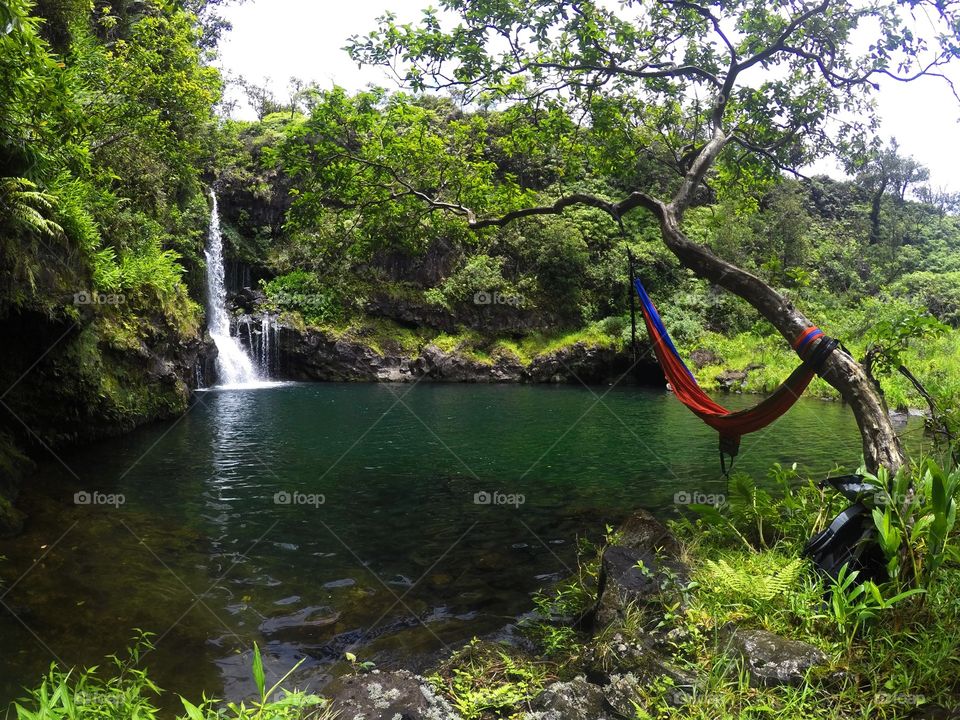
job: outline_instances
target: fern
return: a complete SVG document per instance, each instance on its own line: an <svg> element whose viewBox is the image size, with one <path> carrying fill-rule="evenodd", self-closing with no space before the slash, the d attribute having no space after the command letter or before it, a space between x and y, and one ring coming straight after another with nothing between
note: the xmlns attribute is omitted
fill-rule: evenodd
<svg viewBox="0 0 960 720"><path fill-rule="evenodd" d="M733 568L723 559L716 561L707 560L705 564L705 582L723 593L745 598L767 601L777 596L786 594L796 583L803 571L804 565L802 558L794 558L780 568L766 574L758 572L756 568L748 566Z"/></svg>
<svg viewBox="0 0 960 720"><path fill-rule="evenodd" d="M0 221L10 223L14 230L52 237L63 235L63 228L44 215L54 212L57 200L55 196L39 191L34 183L24 178L6 177L0 179L0 210L3 214Z"/></svg>

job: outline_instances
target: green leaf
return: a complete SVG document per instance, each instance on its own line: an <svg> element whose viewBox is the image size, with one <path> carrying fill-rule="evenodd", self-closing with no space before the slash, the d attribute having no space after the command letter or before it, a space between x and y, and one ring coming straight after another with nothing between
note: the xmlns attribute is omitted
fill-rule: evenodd
<svg viewBox="0 0 960 720"><path fill-rule="evenodd" d="M252 672L255 683L262 700L266 700L265 691L266 690L264 669L261 654L258 645L254 642L253 652L254 652Z"/></svg>
<svg viewBox="0 0 960 720"><path fill-rule="evenodd" d="M205 720L204 716L200 709L181 696L180 699L187 713L189 720Z"/></svg>

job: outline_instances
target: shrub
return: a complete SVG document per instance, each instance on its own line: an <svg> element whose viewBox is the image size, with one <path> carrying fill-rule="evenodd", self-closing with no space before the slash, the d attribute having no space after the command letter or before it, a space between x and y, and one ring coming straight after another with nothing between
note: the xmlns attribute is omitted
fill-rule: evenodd
<svg viewBox="0 0 960 720"><path fill-rule="evenodd" d="M302 270L296 270L268 281L261 283L269 304L277 311L298 312L306 323L314 325L336 322L343 319L346 313L340 293L336 289L323 285L315 273Z"/></svg>
<svg viewBox="0 0 960 720"><path fill-rule="evenodd" d="M928 272L916 272L903 276L892 288L894 293L907 295L922 303L937 319L960 328L960 271L942 273Z"/></svg>

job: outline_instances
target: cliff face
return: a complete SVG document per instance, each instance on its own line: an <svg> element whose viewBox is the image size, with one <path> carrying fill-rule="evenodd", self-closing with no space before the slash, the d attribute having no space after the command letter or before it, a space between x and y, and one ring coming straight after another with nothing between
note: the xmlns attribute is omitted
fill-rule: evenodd
<svg viewBox="0 0 960 720"><path fill-rule="evenodd" d="M145 423L175 417L186 410L191 388L196 386L196 368L204 346L196 327L172 328L162 318L146 316L134 324L133 315L106 308L84 305L74 317L67 314L56 317L37 311L11 308L0 321L0 335L8 340L0 372L0 535L17 531L23 519L11 505L19 486L28 476L32 465L26 456L38 457L84 442L119 435Z"/></svg>

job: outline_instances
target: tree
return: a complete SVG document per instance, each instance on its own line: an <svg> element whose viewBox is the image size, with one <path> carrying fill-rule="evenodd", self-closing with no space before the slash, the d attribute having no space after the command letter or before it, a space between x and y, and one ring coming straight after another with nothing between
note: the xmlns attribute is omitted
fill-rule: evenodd
<svg viewBox="0 0 960 720"><path fill-rule="evenodd" d="M455 186L420 187L408 179L396 183L396 197L416 197L432 207L463 217L473 230L501 226L523 217L559 213L578 204L600 209L616 221L640 208L656 217L664 243L685 267L747 300L791 343L813 322L765 281L716 255L684 234L684 212L715 187L772 169L796 168L827 152L835 152L874 127L868 98L881 78L907 82L923 76L941 77L958 97L943 69L959 55L960 19L956 3L936 1L849 3L838 0L710 0L628 0L616 11L607 3L584 0L443 0L444 13L460 16L456 25L446 30L440 13L426 9L419 25L399 25L389 13L367 37L352 37L348 50L356 61L388 66L413 90L452 90L464 101L489 104L513 98L534 107L550 98L589 125L612 106L627 123L646 131L620 134L606 151L639 158L653 152L676 171L671 186L657 194L629 187L619 199L579 189L545 200L516 183L508 184L483 207L468 206ZM881 398L861 366L845 352L833 352L821 372L851 406L860 428L867 467L896 469L906 460ZM863 53L856 52L854 32L873 28L876 36ZM936 30L917 30L915 15Z"/></svg>
<svg viewBox="0 0 960 720"><path fill-rule="evenodd" d="M900 155L897 140L892 138L889 147L881 149L871 149L864 158L856 160L853 164L857 179L871 194L870 227L870 245L880 244L883 239L882 208L885 197L892 197L897 208L903 207L909 189L915 184L929 180L929 171L913 158Z"/></svg>

